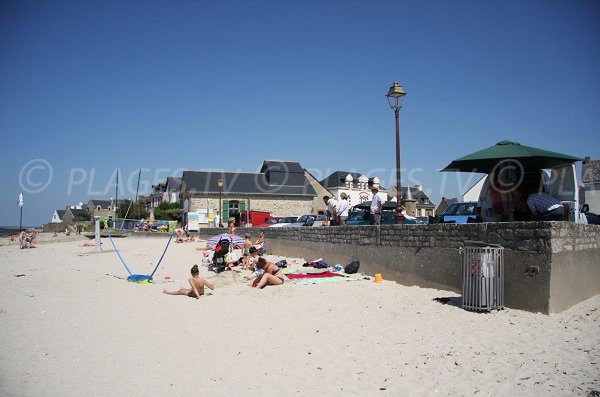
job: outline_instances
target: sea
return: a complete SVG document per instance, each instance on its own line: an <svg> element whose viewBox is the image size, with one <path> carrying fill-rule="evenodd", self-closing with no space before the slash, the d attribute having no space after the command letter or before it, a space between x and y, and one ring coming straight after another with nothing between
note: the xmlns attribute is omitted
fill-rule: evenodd
<svg viewBox="0 0 600 397"><path fill-rule="evenodd" d="M19 232L19 227L17 226L0 226L0 237L4 237L9 236L13 234L18 234ZM25 226L22 228L27 230L31 229L34 229L34 227L31 227Z"/></svg>

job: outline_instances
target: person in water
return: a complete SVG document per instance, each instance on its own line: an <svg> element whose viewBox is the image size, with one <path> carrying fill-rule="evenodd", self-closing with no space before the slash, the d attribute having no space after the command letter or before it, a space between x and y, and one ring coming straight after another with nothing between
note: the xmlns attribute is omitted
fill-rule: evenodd
<svg viewBox="0 0 600 397"><path fill-rule="evenodd" d="M204 294L205 287L214 290L214 286L205 279L199 277L199 270L197 265L194 265L191 269L191 275L193 276L188 279L191 288L181 288L176 291L168 291L164 288L163 293L171 295L184 295L198 299Z"/></svg>

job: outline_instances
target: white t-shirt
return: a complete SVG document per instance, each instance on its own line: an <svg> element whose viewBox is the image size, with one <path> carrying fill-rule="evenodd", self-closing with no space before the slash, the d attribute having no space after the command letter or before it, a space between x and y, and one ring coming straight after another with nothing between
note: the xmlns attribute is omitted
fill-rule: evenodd
<svg viewBox="0 0 600 397"><path fill-rule="evenodd" d="M342 199L339 203L337 209L337 213L339 216L343 216L347 217L348 216L349 204L347 200L346 199Z"/></svg>
<svg viewBox="0 0 600 397"><path fill-rule="evenodd" d="M334 213L334 208L336 208L338 204L336 200L332 198L330 198L327 203L327 208L332 217L335 215L337 215L337 213Z"/></svg>
<svg viewBox="0 0 600 397"><path fill-rule="evenodd" d="M373 197L371 204L370 210L371 214L380 213L382 209L383 205L383 201L381 197L379 195L375 194Z"/></svg>

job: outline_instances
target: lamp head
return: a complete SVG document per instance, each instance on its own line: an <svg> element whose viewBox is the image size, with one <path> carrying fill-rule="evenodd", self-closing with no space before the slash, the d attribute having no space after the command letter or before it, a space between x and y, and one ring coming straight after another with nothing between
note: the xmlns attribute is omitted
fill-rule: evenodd
<svg viewBox="0 0 600 397"><path fill-rule="evenodd" d="M397 83L399 82L394 82L392 86L389 89L386 95L391 109L395 110L399 110L403 106L404 98L406 95L406 93L402 86Z"/></svg>

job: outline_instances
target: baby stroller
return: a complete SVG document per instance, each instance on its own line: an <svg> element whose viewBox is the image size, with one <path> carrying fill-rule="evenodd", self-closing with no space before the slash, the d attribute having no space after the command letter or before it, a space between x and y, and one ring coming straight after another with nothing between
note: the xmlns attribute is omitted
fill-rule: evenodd
<svg viewBox="0 0 600 397"><path fill-rule="evenodd" d="M226 270L227 266L225 256L229 253L231 249L231 245L230 240L224 239L220 239L216 245L214 251L211 267L208 269L216 272L214 273L219 273Z"/></svg>

